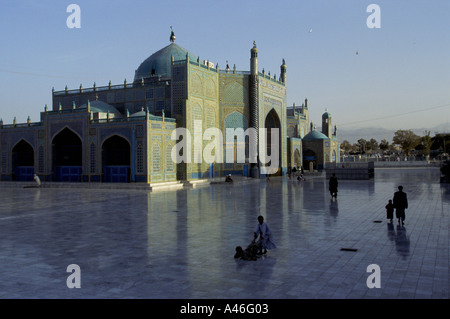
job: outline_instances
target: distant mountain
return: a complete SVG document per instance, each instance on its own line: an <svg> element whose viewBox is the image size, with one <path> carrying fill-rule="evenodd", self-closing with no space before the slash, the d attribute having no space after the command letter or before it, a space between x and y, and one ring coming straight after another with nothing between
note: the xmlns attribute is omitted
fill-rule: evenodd
<svg viewBox="0 0 450 319"><path fill-rule="evenodd" d="M390 144L397 129L388 129L372 127L360 128L339 128L338 126L337 131L338 142L342 142L346 140L353 144L358 140L362 138L366 140L374 139L379 142L385 138ZM430 135L433 136L437 133L450 133L450 129L449 124L445 123L436 126L432 128L416 128L411 130L419 136L423 136L425 131L430 131Z"/></svg>

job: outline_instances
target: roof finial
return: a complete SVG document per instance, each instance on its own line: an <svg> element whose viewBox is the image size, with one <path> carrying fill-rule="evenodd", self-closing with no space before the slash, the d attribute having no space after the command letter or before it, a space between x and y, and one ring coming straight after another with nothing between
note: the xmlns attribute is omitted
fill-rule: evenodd
<svg viewBox="0 0 450 319"><path fill-rule="evenodd" d="M175 41L176 37L173 31L172 26L170 26L171 30L170 40L173 44Z"/></svg>

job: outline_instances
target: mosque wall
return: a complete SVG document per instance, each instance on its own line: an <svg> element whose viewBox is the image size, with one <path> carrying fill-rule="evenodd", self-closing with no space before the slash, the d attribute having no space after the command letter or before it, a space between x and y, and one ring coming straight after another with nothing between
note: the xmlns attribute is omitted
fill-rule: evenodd
<svg viewBox="0 0 450 319"><path fill-rule="evenodd" d="M223 155L223 175L230 174L244 174L244 169L248 169L248 156L246 156L246 163L240 163L237 158L239 149L242 153L242 148L248 147L248 143L240 144L236 142L233 146L234 159L232 163L226 160L226 152L227 128L241 128L245 131L249 126L249 119L250 115L249 104L249 79L248 75L240 73L220 73L220 128L223 133L224 150Z"/></svg>
<svg viewBox="0 0 450 319"><path fill-rule="evenodd" d="M273 110L276 112L279 122L280 131L279 131L281 146L280 157L280 167L282 172L279 173L285 174L287 169L287 156L288 156L286 128L287 128L286 107L286 90L285 86L276 81L274 81L261 74L259 77L259 122L260 128L265 127L265 122L268 114Z"/></svg>
<svg viewBox="0 0 450 319"><path fill-rule="evenodd" d="M211 169L214 175L220 174L221 165L212 165L203 159L203 150L212 141L203 140L203 135L206 129L211 128L217 128L219 121L219 74L217 69L208 67L199 63L189 63L187 71L188 77L187 99L185 116L186 128L191 133L191 141L192 149L190 161L186 166L186 175L188 180L200 178L206 178L211 176Z"/></svg>
<svg viewBox="0 0 450 319"><path fill-rule="evenodd" d="M145 164L148 170L144 167L143 172L148 171L148 182L152 183L157 182L177 181L177 168L176 163L173 162L171 155L172 150L176 143L170 139L172 132L176 127L175 120L167 121L161 118L154 118L147 122L146 132L147 136L147 145L145 140L137 141L137 153L141 152L140 147L142 147L142 152L146 153L146 149L149 151L147 155L143 155L146 159Z"/></svg>

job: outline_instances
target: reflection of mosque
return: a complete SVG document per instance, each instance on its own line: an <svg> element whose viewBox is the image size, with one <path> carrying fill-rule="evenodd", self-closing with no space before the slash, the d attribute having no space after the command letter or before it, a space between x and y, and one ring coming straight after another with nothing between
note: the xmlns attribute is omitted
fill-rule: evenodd
<svg viewBox="0 0 450 319"><path fill-rule="evenodd" d="M16 123L4 125L0 119L0 180L29 181L37 173L42 181L77 182L141 182L145 183L174 182L178 180L192 180L232 174L259 177L263 174L264 163L259 163L246 152L246 163L237 163L237 153L240 146L236 143L234 151L235 163L223 163L226 156L210 165L207 161L195 162L195 151L186 154L186 163L175 164L172 159L172 150L177 142L170 137L175 128L186 128L190 133L197 130L203 134L209 128L218 128L222 133L229 129L266 128L280 128L277 150L271 149L271 130L266 130L265 136L256 135L256 140L267 140L267 155L277 152L280 158L275 175L285 175L288 167L312 163L313 169L321 169L329 162L339 161L339 145L331 125L331 116L327 111L322 118L322 134L309 127L309 120L307 99L301 109L287 107L286 65L283 59L278 78L258 69L258 51L255 42L250 51L250 71L239 71L226 65L224 70L207 60L203 60L175 43L175 36L173 31L170 38L171 43L148 57L137 68L133 82L116 85L82 87L52 92L53 104L51 111L46 105L39 122ZM248 151L252 136L243 143ZM203 142L203 149L209 143ZM191 136L193 141L198 136Z"/></svg>

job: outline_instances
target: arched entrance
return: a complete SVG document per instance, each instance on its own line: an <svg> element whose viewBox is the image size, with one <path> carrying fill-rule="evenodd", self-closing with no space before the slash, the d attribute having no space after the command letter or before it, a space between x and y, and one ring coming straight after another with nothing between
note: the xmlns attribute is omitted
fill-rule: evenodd
<svg viewBox="0 0 450 319"><path fill-rule="evenodd" d="M125 183L130 181L130 162L131 164L130 156L131 152L129 142L125 138L115 135L105 140L102 146L102 160L103 182L117 182Z"/></svg>
<svg viewBox="0 0 450 319"><path fill-rule="evenodd" d="M317 158L316 153L312 150L308 149L307 151L306 149L303 155L303 159L304 169L307 170L313 169L317 169Z"/></svg>
<svg viewBox="0 0 450 319"><path fill-rule="evenodd" d="M271 157L271 161L264 166L269 166L273 169L276 168L276 171L271 173L271 175L276 176L281 176L281 139L280 120L275 110L273 108L267 115L265 120L266 136L266 155ZM272 128L278 128L278 141L272 141ZM273 163L273 159L277 158L274 152L278 152L278 163ZM274 148L272 150L272 143L274 144Z"/></svg>
<svg viewBox="0 0 450 319"><path fill-rule="evenodd" d="M80 182L82 174L82 141L72 130L65 128L53 138L52 145L54 180L64 182Z"/></svg>
<svg viewBox="0 0 450 319"><path fill-rule="evenodd" d="M34 151L32 147L29 143L22 139L19 143L16 144L12 150L12 157L13 181L32 181L34 172Z"/></svg>

